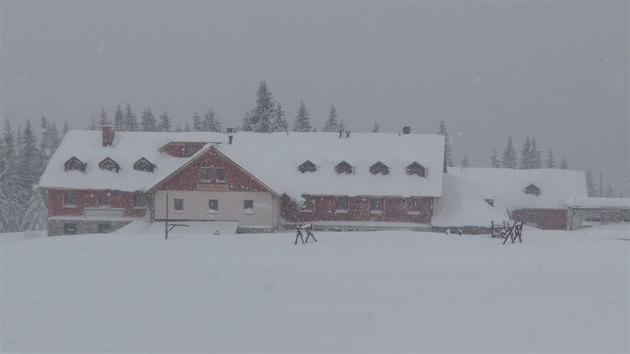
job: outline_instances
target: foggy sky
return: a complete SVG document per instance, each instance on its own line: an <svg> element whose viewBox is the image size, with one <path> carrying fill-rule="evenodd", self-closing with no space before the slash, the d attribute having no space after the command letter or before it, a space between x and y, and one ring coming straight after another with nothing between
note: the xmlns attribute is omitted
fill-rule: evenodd
<svg viewBox="0 0 630 354"><path fill-rule="evenodd" d="M15 125L44 115L61 125L65 119L76 129L84 129L102 107L112 116L116 105L130 102L138 116L147 105L156 113L166 110L175 122L190 120L194 112L212 107L225 126L239 125L245 112L254 106L257 84L265 79L276 100L282 103L291 125L300 101L304 100L316 126L321 130L331 103L352 131L369 131L376 121L384 131L399 131L403 125L410 125L415 133L436 133L440 120L444 120L451 135L457 165L466 151L473 166L488 166L493 147L501 154L510 133L519 152L525 136L535 136L540 150L553 149L557 162L564 153L572 169L591 169L596 177L603 170L604 182L628 195L628 2L604 2L436 2L304 3L150 2L140 1L118 2L2 2L1 6L1 117L9 117Z"/></svg>

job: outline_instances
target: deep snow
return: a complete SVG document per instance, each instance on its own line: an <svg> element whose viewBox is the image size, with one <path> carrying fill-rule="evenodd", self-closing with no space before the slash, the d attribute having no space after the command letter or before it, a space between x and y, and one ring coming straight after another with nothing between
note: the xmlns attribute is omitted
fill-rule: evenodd
<svg viewBox="0 0 630 354"><path fill-rule="evenodd" d="M19 240L15 235L1 236L2 276L2 351L97 352L139 351L256 352L354 351L359 352L436 351L499 352L628 352L628 240L628 225L569 232L526 230L523 244L505 245L487 236L460 236L402 231L317 233L318 243L293 246L294 234L221 235L177 235L165 241L161 234L131 234L83 235Z"/></svg>

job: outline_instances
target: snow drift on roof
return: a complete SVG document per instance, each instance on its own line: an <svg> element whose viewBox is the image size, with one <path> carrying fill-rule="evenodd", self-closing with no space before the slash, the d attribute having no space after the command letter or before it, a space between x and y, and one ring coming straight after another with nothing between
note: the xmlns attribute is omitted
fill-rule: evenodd
<svg viewBox="0 0 630 354"><path fill-rule="evenodd" d="M440 197L442 189L442 176L444 149L444 137L440 135L429 135L386 133L351 133L349 137L339 138L339 133L280 133L262 134L241 132L234 135L233 144L223 144L215 146L216 149L261 181L278 194L285 193L294 198L300 198L302 194L315 195L334 195L357 196L363 195L384 196L417 196ZM427 176L408 175L405 168L416 161L427 169ZM384 163L390 168L389 175L370 174L370 166L379 161ZM334 167L342 161L349 163L354 169L352 174L337 174ZM297 167L308 160L312 161L318 168L315 172L301 173Z"/></svg>
<svg viewBox="0 0 630 354"><path fill-rule="evenodd" d="M493 220L495 224L500 224L504 221L509 221L509 218L505 210L494 208L488 204L477 190L476 186L473 185L456 176L447 174L444 177L442 197L435 201L434 210L434 214L431 220L431 225L444 227L481 226L490 227Z"/></svg>
<svg viewBox="0 0 630 354"><path fill-rule="evenodd" d="M562 207L561 201L567 199L587 197L585 172L559 169L518 169L496 168L449 168L448 173L458 177L475 186L484 199L493 199L495 208L503 209L534 208L558 208ZM540 189L540 195L526 194L523 190L532 184Z"/></svg>
<svg viewBox="0 0 630 354"><path fill-rule="evenodd" d="M563 205L573 208L590 208L595 209L599 208L604 209L630 209L630 198L574 198L574 199L563 200Z"/></svg>
<svg viewBox="0 0 630 354"><path fill-rule="evenodd" d="M49 188L78 189L108 189L126 191L144 191L163 179L185 163L200 154L204 149L200 150L197 154L187 158L173 157L158 150L168 142L186 142L219 143L227 141L226 135L221 133L201 132L185 132L181 133L163 132L116 132L113 146L102 147L102 131L69 131L50 160L46 169L40 180L40 187ZM77 171L64 171L64 163L74 156L88 165L85 172ZM149 172L134 170L133 164L143 157L156 166L153 172ZM98 165L108 156L120 166L119 173L100 169Z"/></svg>

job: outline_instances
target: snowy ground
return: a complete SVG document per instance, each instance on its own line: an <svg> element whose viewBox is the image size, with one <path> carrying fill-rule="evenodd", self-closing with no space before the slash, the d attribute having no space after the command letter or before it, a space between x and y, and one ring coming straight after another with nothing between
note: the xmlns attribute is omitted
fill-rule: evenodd
<svg viewBox="0 0 630 354"><path fill-rule="evenodd" d="M350 233L317 233L317 244L293 246L293 234L203 236L182 234L165 241L159 234L118 234L37 238L21 239L15 235L1 236L2 278L2 351L89 352L148 351L195 352L394 352L453 351L476 352L628 352L628 262L629 256L628 225L567 232L525 230L524 244L504 245L486 236L459 236L401 231Z"/></svg>

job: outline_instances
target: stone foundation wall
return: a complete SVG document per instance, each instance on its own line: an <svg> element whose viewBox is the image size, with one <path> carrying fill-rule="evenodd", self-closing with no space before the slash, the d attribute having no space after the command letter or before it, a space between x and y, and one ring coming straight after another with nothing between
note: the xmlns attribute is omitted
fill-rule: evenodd
<svg viewBox="0 0 630 354"><path fill-rule="evenodd" d="M75 225L76 234L90 234L112 232L130 223L132 221L119 221L97 220L70 220L48 219L48 236L57 236L61 235L72 234L72 233L65 232L73 228L70 225ZM105 230L109 227L109 231ZM103 226L108 225L110 226Z"/></svg>

